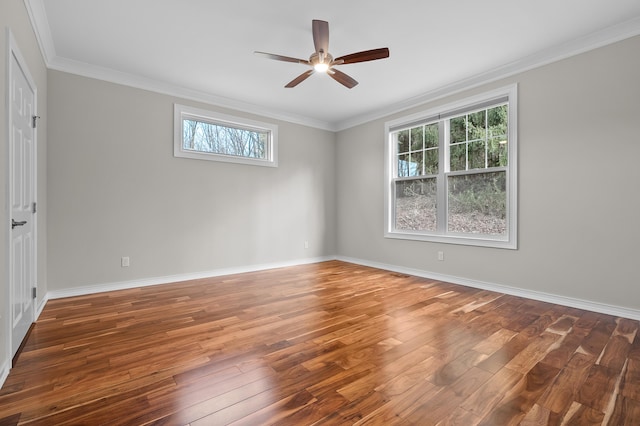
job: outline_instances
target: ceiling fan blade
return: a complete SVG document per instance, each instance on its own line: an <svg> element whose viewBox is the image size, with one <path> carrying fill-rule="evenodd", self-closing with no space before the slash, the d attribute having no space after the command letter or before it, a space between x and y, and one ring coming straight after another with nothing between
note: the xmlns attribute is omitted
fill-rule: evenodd
<svg viewBox="0 0 640 426"><path fill-rule="evenodd" d="M309 65L311 65L309 61L307 60L296 58L290 57L274 54L263 52L258 51L254 51L254 54L265 57L269 59L277 60L282 61L288 62L299 63Z"/></svg>
<svg viewBox="0 0 640 426"><path fill-rule="evenodd" d="M334 69L330 69L328 72L329 76L346 87L350 89L357 85L358 83L357 81L348 75L338 70Z"/></svg>
<svg viewBox="0 0 640 426"><path fill-rule="evenodd" d="M374 49L355 53L336 58L333 62L335 64L347 64L370 61L375 60L381 59L389 57L389 48L381 48L379 49Z"/></svg>
<svg viewBox="0 0 640 426"><path fill-rule="evenodd" d="M285 88L292 88L296 86L305 80L309 77L314 73L314 69L311 69L300 75L286 85L285 84Z"/></svg>
<svg viewBox="0 0 640 426"><path fill-rule="evenodd" d="M328 22L320 20L312 20L312 27L313 39L316 52L318 54L321 50L325 55L328 53L329 37L329 29Z"/></svg>

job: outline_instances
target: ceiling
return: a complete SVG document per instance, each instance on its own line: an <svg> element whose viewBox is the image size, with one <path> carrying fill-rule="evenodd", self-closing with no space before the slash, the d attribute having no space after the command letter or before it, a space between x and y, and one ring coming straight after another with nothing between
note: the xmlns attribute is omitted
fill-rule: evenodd
<svg viewBox="0 0 640 426"><path fill-rule="evenodd" d="M400 0L395 2L376 0L326 0L314 2L295 0L237 0L231 1L183 0L25 0L48 67L328 129L339 130L486 81L499 78L600 46L640 34L640 0L587 1L583 0L459 0ZM370 62L343 65L338 68L360 82L354 89L348 89L323 74L315 74L295 88L287 90L284 85L307 69L304 65L266 59L253 54L255 50L307 59L314 50L311 29L311 19L328 20L330 31L329 51L335 57L364 50L386 47L390 49L390 58Z"/></svg>

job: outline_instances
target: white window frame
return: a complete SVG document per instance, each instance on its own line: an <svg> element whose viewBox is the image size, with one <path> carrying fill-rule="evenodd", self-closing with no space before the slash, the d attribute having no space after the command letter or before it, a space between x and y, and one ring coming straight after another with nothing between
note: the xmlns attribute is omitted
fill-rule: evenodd
<svg viewBox="0 0 640 426"><path fill-rule="evenodd" d="M278 167L278 125L272 124L198 108L178 104L174 104L174 156L176 157L214 161L273 167ZM265 158L256 158L198 151L184 149L183 126L185 119L189 119L221 126L259 132L268 132L268 137Z"/></svg>
<svg viewBox="0 0 640 426"><path fill-rule="evenodd" d="M385 210L384 219L385 223L384 238L390 238L500 248L517 249L517 188L517 103L517 83L448 104L390 121L385 123L385 144L384 155L385 183L384 194ZM438 199L438 231L432 232L395 229L395 204L394 185L397 174L397 145L391 136L399 127L455 117L456 111L471 111L476 107L487 105L507 97L508 109L508 164L506 168L497 168L487 169L487 172L505 170L507 175L506 228L506 236L475 234L448 233L443 225L447 216L445 176L466 173L446 172L445 165L448 149L441 134L439 146Z"/></svg>

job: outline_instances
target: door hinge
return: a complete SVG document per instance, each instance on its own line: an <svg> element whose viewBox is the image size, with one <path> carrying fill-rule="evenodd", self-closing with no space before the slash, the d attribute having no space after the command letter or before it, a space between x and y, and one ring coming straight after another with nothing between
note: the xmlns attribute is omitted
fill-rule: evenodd
<svg viewBox="0 0 640 426"><path fill-rule="evenodd" d="M37 204L38 203L34 202L32 204L32 212L34 215L37 211Z"/></svg>
<svg viewBox="0 0 640 426"><path fill-rule="evenodd" d="M32 126L35 130L37 124L35 123L37 123L37 119L38 119L41 117L39 116L34 115L33 117L32 115Z"/></svg>
<svg viewBox="0 0 640 426"><path fill-rule="evenodd" d="M32 297L34 300L37 296L37 287L33 287L32 290Z"/></svg>

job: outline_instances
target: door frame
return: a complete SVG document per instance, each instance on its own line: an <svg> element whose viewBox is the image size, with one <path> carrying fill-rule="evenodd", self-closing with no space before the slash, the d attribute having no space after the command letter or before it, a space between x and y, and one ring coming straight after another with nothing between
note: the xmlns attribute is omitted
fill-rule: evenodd
<svg viewBox="0 0 640 426"><path fill-rule="evenodd" d="M5 164L6 184L5 190L6 220L5 226L7 231L5 245L6 254L5 259L7 266L5 276L6 287L5 292L5 335L6 359L10 366L12 358L12 335L13 331L11 313L11 267L13 260L11 245L11 232L10 228L11 210L10 192L13 182L10 164L11 160L11 121L12 117L10 95L10 91L12 76L11 67L12 57L16 60L34 94L34 115L38 112L37 101L38 93L36 84L29 70L25 59L21 52L10 28L6 27L6 66L5 93L5 113L6 131L4 137L5 152L6 158ZM38 288L38 244L37 211L33 215L33 250L34 286ZM38 149L37 124L33 129L33 173L34 195L34 200L38 200L37 182L38 168ZM31 323L35 322L38 308L37 297L32 300L33 305Z"/></svg>

